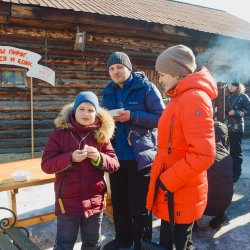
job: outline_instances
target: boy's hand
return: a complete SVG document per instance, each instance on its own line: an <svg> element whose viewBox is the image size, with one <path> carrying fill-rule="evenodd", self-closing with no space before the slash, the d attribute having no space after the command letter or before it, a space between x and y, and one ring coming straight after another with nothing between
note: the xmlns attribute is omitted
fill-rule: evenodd
<svg viewBox="0 0 250 250"><path fill-rule="evenodd" d="M92 159L92 160L96 162L98 159L100 153L99 152L95 147L89 146L85 148L85 149L87 153L87 157Z"/></svg>
<svg viewBox="0 0 250 250"><path fill-rule="evenodd" d="M75 150L72 154L72 162L80 162L84 160L87 156L87 154L86 150Z"/></svg>

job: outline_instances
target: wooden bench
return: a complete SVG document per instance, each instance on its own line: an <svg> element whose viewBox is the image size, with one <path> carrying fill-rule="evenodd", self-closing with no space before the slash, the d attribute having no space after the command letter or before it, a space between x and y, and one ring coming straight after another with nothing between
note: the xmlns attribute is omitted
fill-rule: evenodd
<svg viewBox="0 0 250 250"><path fill-rule="evenodd" d="M1 219L0 222L0 227L1 231L0 232L0 250L42 250L36 246L29 238L29 235L28 230L22 227L17 227L15 226L16 222L16 217L15 213L11 210L4 207L0 207L0 210L6 210L12 213L13 217L13 219L5 218ZM26 232L26 234L22 232L22 230Z"/></svg>

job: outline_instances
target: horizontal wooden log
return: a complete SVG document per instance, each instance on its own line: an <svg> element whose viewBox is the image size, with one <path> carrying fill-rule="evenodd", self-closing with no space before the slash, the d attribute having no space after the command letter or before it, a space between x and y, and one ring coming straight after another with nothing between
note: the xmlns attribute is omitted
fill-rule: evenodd
<svg viewBox="0 0 250 250"><path fill-rule="evenodd" d="M32 44L36 44L42 46L44 46L45 41L43 37L31 37L23 36L23 37L16 35L12 35L0 34L0 40L2 44L7 43L10 45L8 46L19 47L14 45L22 44L26 44L30 42L32 42ZM28 41L26 40L29 39Z"/></svg>
<svg viewBox="0 0 250 250"><path fill-rule="evenodd" d="M0 131L9 130L20 130L18 129L24 130L31 129L31 121L29 120L2 120L0 123ZM52 129L54 126L54 120L34 120L34 128L39 130L40 129Z"/></svg>
<svg viewBox="0 0 250 250"><path fill-rule="evenodd" d="M5 102L1 101L0 104L0 110L1 112L12 111L22 111L20 112L26 111L30 111L31 107L30 106L30 102L12 102L10 106L9 103L10 102ZM64 102L55 102L57 101L51 102L35 102L37 101L33 102L33 110L36 111L55 111L59 110L68 103Z"/></svg>
<svg viewBox="0 0 250 250"><path fill-rule="evenodd" d="M14 112L0 112L0 121L3 120L29 120L31 119L30 112L16 112L12 111ZM57 112L34 112L34 120L53 120L58 116L59 112L59 111Z"/></svg>
<svg viewBox="0 0 250 250"><path fill-rule="evenodd" d="M22 154L31 153L31 145L30 147L26 147L14 148L9 147L1 148L0 146L0 156L1 158L1 154L7 155L8 154ZM44 149L44 147L46 143L44 143L44 146L38 147L34 147L34 152L42 152Z"/></svg>
<svg viewBox="0 0 250 250"><path fill-rule="evenodd" d="M81 92L86 90L94 92L96 95L101 97L102 95L102 89L97 89L87 88L88 85L86 85L76 84L78 85L74 87L76 88L52 88L34 88L34 92L33 90L34 95L40 95L38 94L47 95L63 95L67 94L72 95L76 95ZM75 83L75 84L79 81L73 81L71 82L72 84ZM63 81L60 83L64 83ZM97 79L96 81L98 81Z"/></svg>
<svg viewBox="0 0 250 250"><path fill-rule="evenodd" d="M22 88L14 87L16 88L12 87L14 88L2 87L0 85L0 97L3 94L11 95L15 94L13 95L29 95L30 93L30 89L26 88Z"/></svg>
<svg viewBox="0 0 250 250"><path fill-rule="evenodd" d="M122 25L122 27L115 27L114 23L116 23L117 23L119 18L115 18L116 20L112 23L106 27L104 22L98 23L96 18L91 24L84 21L80 22L81 24L81 29L89 33L96 33L103 34L104 26L105 28L105 34L114 35L112 34L123 35L129 37L136 37L155 38L159 40L174 42L179 42L178 34L183 34L185 33L189 36L182 36L182 42L190 42L194 46L197 41L198 40L193 38L197 37L200 43L204 45L204 42L212 40L215 35L208 33L203 33L202 36L198 36L200 33L199 31L187 29L182 27L170 27L169 25L165 25L149 23L142 21L128 20L132 22L129 26L127 18L121 18L126 25ZM76 32L76 26L80 23L75 19L75 23L71 23L62 21L58 22L56 21L42 20L42 22L38 19L28 19L16 17L8 17L8 25L19 25L49 29L53 28L54 29L66 31ZM53 37L57 36L56 31L54 35L51 31L51 34L47 37ZM73 15L77 14L73 11ZM136 27L140 25L140 29ZM100 17L98 14L98 21ZM86 13L83 14L86 16ZM133 29L130 28L133 27Z"/></svg>
<svg viewBox="0 0 250 250"><path fill-rule="evenodd" d="M8 20L8 16L6 15L4 16L0 15L0 24L3 24L7 22Z"/></svg>
<svg viewBox="0 0 250 250"><path fill-rule="evenodd" d="M0 148L6 148L4 149L11 148L15 149L13 148L31 147L31 139L27 139L23 138L19 139L20 138L14 138L16 139L1 140L0 143ZM48 138L34 138L34 143L35 147L43 147L46 143L48 140Z"/></svg>
<svg viewBox="0 0 250 250"><path fill-rule="evenodd" d="M69 95L71 90L72 91L72 88L77 88L76 92L71 92L71 94L75 93L79 93L79 89L81 89L81 91L87 90L92 91L98 95L99 95L111 80L98 80L100 79L92 80L71 79L64 79L60 78L62 79L56 79L55 85L54 89L51 85L39 82L39 83L35 85L35 89L34 94L38 94L36 89L40 87L44 89L43 90L44 95L48 91L52 94L60 94L64 95L68 93Z"/></svg>
<svg viewBox="0 0 250 250"><path fill-rule="evenodd" d="M104 63L104 66L99 66L93 65L95 66L90 65L74 65L64 64L66 65L61 64L57 64L53 62L52 63L48 63L46 59L46 66L55 71L56 71L56 74L57 78L59 77L57 72L60 71L70 71L74 73L76 71L94 72L98 72L105 73L105 74L108 72L107 67L107 62ZM87 64L87 62L85 63Z"/></svg>
<svg viewBox="0 0 250 250"><path fill-rule="evenodd" d="M43 37L58 39L68 40L72 40L75 36L76 32L72 30L73 31L66 30L63 28L60 30L53 30L51 27L54 27L52 23L50 23L50 28L51 29L40 28L39 29L39 24L32 26L30 22L29 25L31 27L23 26L22 27L22 23L23 19L19 19L19 23L17 23L14 25L9 24L4 24L4 26L0 30L0 34L11 35L15 35L18 37L31 37L35 38L35 37L39 38ZM19 29L16 29L16 25L18 25Z"/></svg>
<svg viewBox="0 0 250 250"><path fill-rule="evenodd" d="M24 138L31 138L31 129L26 130L20 129L16 130L6 130L0 131L0 140L5 141L7 141L12 138L19 138L17 139ZM44 137L48 138L50 135L52 131L52 129L34 129L34 137L37 138Z"/></svg>
<svg viewBox="0 0 250 250"><path fill-rule="evenodd" d="M14 17L19 17L40 20L38 19L60 22L68 22L75 23L92 24L109 27L124 28L131 29L132 26L134 30L151 30L155 27L154 23L148 23L143 21L126 18L120 17L111 16L103 15L95 15L91 13L86 13L71 11L63 10L59 10L51 8L50 11L47 11L46 8L32 7L16 5L12 5L12 9L11 16ZM178 27L170 27L170 25L165 25L168 29L167 28L160 30L163 33L181 36L182 37L188 37L188 34L185 33L185 29Z"/></svg>
<svg viewBox="0 0 250 250"><path fill-rule="evenodd" d="M83 79L81 80L87 79L96 80L94 79L103 80L109 80L110 82L110 77L108 73L109 72L103 73L104 72L99 73L95 72L77 72L63 71L65 72L60 71L59 73L57 70L56 77L58 78L75 79Z"/></svg>
<svg viewBox="0 0 250 250"><path fill-rule="evenodd" d="M76 26L74 23L60 22L53 22L45 20L44 19L41 23L41 20L28 19L15 17L9 16L9 20L8 24L9 26L14 25L21 25L25 27L37 27L47 29L53 27L54 30L67 30L76 32L77 31Z"/></svg>
<svg viewBox="0 0 250 250"><path fill-rule="evenodd" d="M65 94L61 95L34 95L33 97L33 101L38 101L36 102L45 101L51 101L49 102L59 101L63 103L69 103L73 102L76 96L74 95L70 95ZM15 101L19 101L30 102L30 95L26 96L12 95L7 95L1 94L1 90L0 93L0 102L3 101L7 101L9 102L11 100ZM36 86L40 86L40 83L39 85ZM73 85L68 85L71 86ZM0 126L1 128L1 124Z"/></svg>
<svg viewBox="0 0 250 250"><path fill-rule="evenodd" d="M30 97L29 93L28 95L16 95L15 93L11 94L3 94L1 90L1 87L0 90L0 102L3 101L8 101L9 103L10 99L12 101L30 101Z"/></svg>

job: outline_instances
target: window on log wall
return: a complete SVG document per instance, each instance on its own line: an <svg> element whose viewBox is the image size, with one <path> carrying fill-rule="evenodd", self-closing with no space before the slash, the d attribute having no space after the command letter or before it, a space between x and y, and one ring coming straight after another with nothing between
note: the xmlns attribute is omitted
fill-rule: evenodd
<svg viewBox="0 0 250 250"><path fill-rule="evenodd" d="M27 70L22 68L12 67L0 67L0 87L27 87L27 78L26 74Z"/></svg>

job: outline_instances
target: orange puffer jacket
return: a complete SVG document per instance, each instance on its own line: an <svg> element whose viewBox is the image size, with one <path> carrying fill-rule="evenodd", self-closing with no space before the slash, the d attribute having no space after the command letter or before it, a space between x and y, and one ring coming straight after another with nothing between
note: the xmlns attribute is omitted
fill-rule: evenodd
<svg viewBox="0 0 250 250"><path fill-rule="evenodd" d="M205 209L207 201L207 175L206 170L213 164L215 157L215 144L213 120L213 113L211 100L217 97L217 84L206 68L202 67L198 72L189 75L178 82L168 93L172 95L172 100L165 109L159 121L158 128L158 147L156 156L152 166L152 174L147 199L147 209L151 210L154 195L155 183L158 176L167 189L174 193L174 217L175 223L182 224L187 224L199 219L202 215ZM159 187L155 203L152 212L155 216L166 221L169 221L167 200L164 191Z"/></svg>

